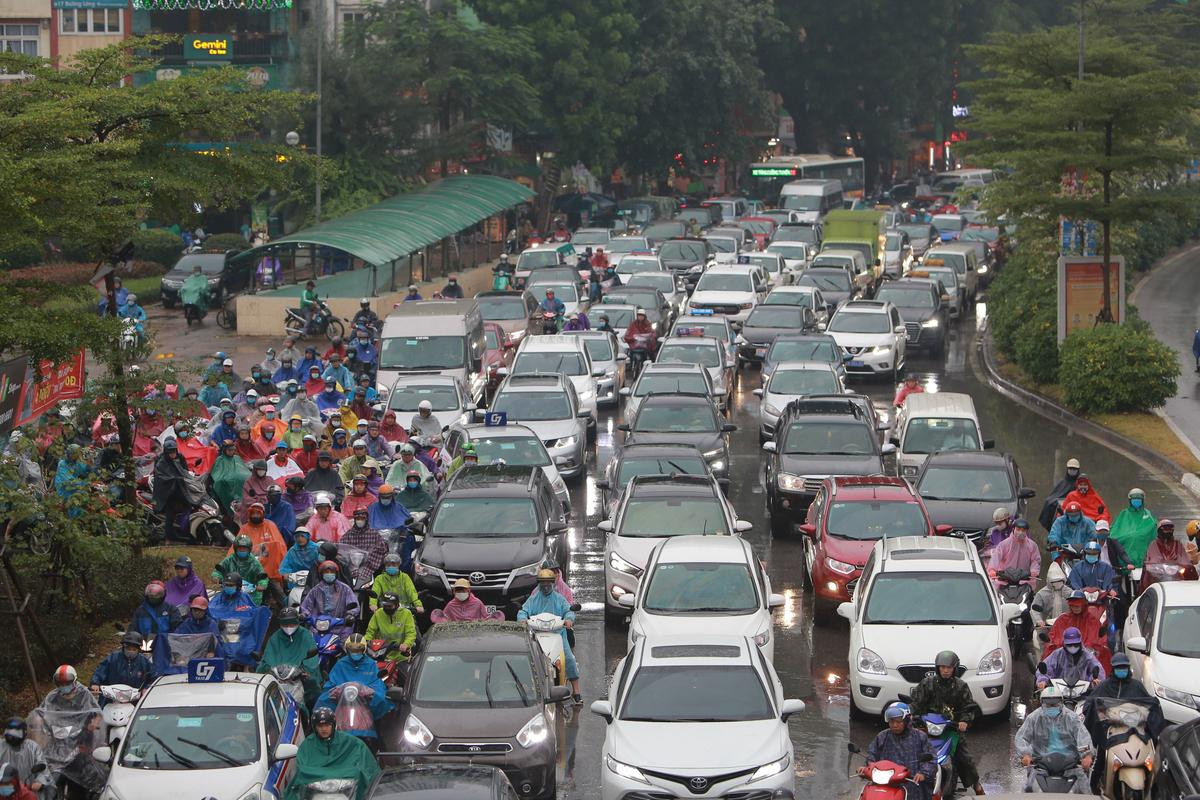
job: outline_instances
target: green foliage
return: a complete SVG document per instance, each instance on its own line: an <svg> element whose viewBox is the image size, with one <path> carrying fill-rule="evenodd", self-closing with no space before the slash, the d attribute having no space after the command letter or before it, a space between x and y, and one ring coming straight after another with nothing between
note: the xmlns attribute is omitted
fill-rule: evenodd
<svg viewBox="0 0 1200 800"><path fill-rule="evenodd" d="M0 269L7 270L16 269L40 263L43 258L42 248L31 242L18 242L0 249Z"/></svg>
<svg viewBox="0 0 1200 800"><path fill-rule="evenodd" d="M1175 351L1160 342L1148 333L1123 326L1103 325L1092 329L1072 332L1062 344L1058 379L1064 391L1064 402L1073 410L1088 414L1129 411L1147 411L1160 407L1177 392L1177 379L1180 373Z"/></svg>
<svg viewBox="0 0 1200 800"><path fill-rule="evenodd" d="M211 235L205 239L203 246L207 250L221 251L234 250L240 252L247 249L251 246L240 233L222 233Z"/></svg>
<svg viewBox="0 0 1200 800"><path fill-rule="evenodd" d="M166 229L159 228L139 230L135 231L131 238L135 248L136 258L161 264L168 268L173 266L183 254L183 242L180 236Z"/></svg>

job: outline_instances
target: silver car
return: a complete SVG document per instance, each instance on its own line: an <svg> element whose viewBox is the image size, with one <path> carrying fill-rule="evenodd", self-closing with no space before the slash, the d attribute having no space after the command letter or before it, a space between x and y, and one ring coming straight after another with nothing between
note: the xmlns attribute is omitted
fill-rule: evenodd
<svg viewBox="0 0 1200 800"><path fill-rule="evenodd" d="M584 475L587 443L587 423L590 413L581 406L574 387L569 378L562 375L511 375L498 387L489 413L478 415L489 417L491 422L499 422L495 415L503 414L506 422L518 422L534 431L541 440L561 475L570 479Z"/></svg>
<svg viewBox="0 0 1200 800"><path fill-rule="evenodd" d="M587 353L590 358L595 372L604 371L602 375L596 377L597 387L597 403L603 405L611 405L616 404L623 385L624 371L620 365L627 360L627 355L621 352L616 335L605 331L592 330L588 331L564 331L563 335L576 336L583 340Z"/></svg>
<svg viewBox="0 0 1200 800"><path fill-rule="evenodd" d="M839 394L846 390L837 372L827 361L785 361L778 365L763 388L755 388L752 393L760 399L760 441L765 441L774 436L775 428L784 409L791 401L811 395Z"/></svg>
<svg viewBox="0 0 1200 800"><path fill-rule="evenodd" d="M390 389L387 399L387 409L396 412L397 423L406 428L412 428L412 418L417 415L419 403L428 400L432 406L432 413L443 427L470 421L476 406L469 398L460 380L454 376L439 374L411 374L398 377Z"/></svg>
<svg viewBox="0 0 1200 800"><path fill-rule="evenodd" d="M622 389L620 394L626 397L624 417L630 419L634 418L643 399L651 393L667 393L706 394L716 403L716 392L710 375L705 368L697 364L671 363L647 363L640 372L633 385Z"/></svg>
<svg viewBox="0 0 1200 800"><path fill-rule="evenodd" d="M674 275L668 271L661 272L641 272L631 275L624 283L630 287L647 286L657 289L662 292L672 307L672 316L682 315L686 302L687 294Z"/></svg>
<svg viewBox="0 0 1200 800"><path fill-rule="evenodd" d="M724 413L731 404L735 366L729 359L723 342L708 336L672 336L663 341L655 362L665 364L671 363L698 364L708 370L713 383L718 409Z"/></svg>

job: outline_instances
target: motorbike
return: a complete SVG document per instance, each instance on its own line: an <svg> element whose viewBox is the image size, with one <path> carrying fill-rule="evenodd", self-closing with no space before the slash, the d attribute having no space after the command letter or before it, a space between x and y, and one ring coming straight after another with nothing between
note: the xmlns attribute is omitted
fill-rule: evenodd
<svg viewBox="0 0 1200 800"><path fill-rule="evenodd" d="M345 336L345 323L333 313L324 301L318 300L317 307L312 316L311 322L306 327L304 315L299 308L288 308L285 313L284 326L287 335L296 339L301 339L308 335L326 336L330 341Z"/></svg>
<svg viewBox="0 0 1200 800"><path fill-rule="evenodd" d="M629 349L629 364L628 368L632 371L632 375L626 377L627 384L637 377L645 363L651 357L650 348L650 334L635 334L633 343Z"/></svg>
<svg viewBox="0 0 1200 800"><path fill-rule="evenodd" d="M512 280L511 271L507 270L502 270L497 267L493 267L493 272L494 276L492 286L492 291L509 291L512 287Z"/></svg>
<svg viewBox="0 0 1200 800"><path fill-rule="evenodd" d="M299 800L356 800L358 781L353 779L328 779L307 784L300 791Z"/></svg>
<svg viewBox="0 0 1200 800"><path fill-rule="evenodd" d="M542 334L553 335L559 333L561 329L561 315L551 311L545 311L542 315Z"/></svg>
<svg viewBox="0 0 1200 800"><path fill-rule="evenodd" d="M1081 715L1083 711L1083 703L1091 689L1091 683L1087 681L1080 681L1076 680L1069 682L1060 678L1046 678L1048 671L1044 662L1037 664L1038 682L1045 680L1056 689L1065 709ZM1097 669L1093 668L1092 673L1092 679L1098 677L1099 673Z"/></svg>
<svg viewBox="0 0 1200 800"><path fill-rule="evenodd" d="M1082 774L1066 775L1080 764L1077 754L1056 753L1035 757L1032 767L1034 772L1033 793L1070 794L1077 782L1082 779Z"/></svg>
<svg viewBox="0 0 1200 800"><path fill-rule="evenodd" d="M1158 757L1154 742L1149 734L1147 726L1150 699L1112 698L1098 697L1093 699L1100 719L1105 725L1107 749L1102 794L1111 800L1143 800L1151 795Z"/></svg>
<svg viewBox="0 0 1200 800"><path fill-rule="evenodd" d="M1059 565L1063 570L1065 575L1070 575L1072 569L1083 557L1082 549L1074 545L1068 544L1063 545L1049 544L1046 549L1051 553L1051 560Z"/></svg>
<svg viewBox="0 0 1200 800"><path fill-rule="evenodd" d="M374 716L371 710L371 703L375 690L360 683L351 681L334 687L329 692L330 698L336 701L335 716L336 729L364 739L377 740Z"/></svg>
<svg viewBox="0 0 1200 800"><path fill-rule="evenodd" d="M887 760L866 763L867 774L862 776L867 782L859 796L859 800L906 800L908 793L905 783L910 783L909 772L905 766ZM847 743L847 749L850 754L865 757L861 749L855 743ZM921 792L920 788L914 784L914 796L920 796ZM927 754L923 754L920 759L925 760L931 757Z"/></svg>
<svg viewBox="0 0 1200 800"><path fill-rule="evenodd" d="M134 319L126 318L123 322L121 341L121 345L123 350L130 352L136 348L142 341L144 337L142 325Z"/></svg>
<svg viewBox="0 0 1200 800"><path fill-rule="evenodd" d="M562 617L548 612L544 612L528 618L527 625L555 672L555 686L567 686L565 643L561 633L564 629L564 621ZM579 604L573 604L572 610L578 610Z"/></svg>
<svg viewBox="0 0 1200 800"><path fill-rule="evenodd" d="M100 685L100 695L108 701L101 711L106 731L106 740L109 745L115 748L122 738L131 721L136 703L141 694L141 690L124 684Z"/></svg>
<svg viewBox="0 0 1200 800"><path fill-rule="evenodd" d="M1143 565L1141 577L1145 580L1145 586L1160 582L1165 582L1197 580L1197 571L1195 566L1182 567L1176 564L1164 563L1152 563Z"/></svg>
<svg viewBox="0 0 1200 800"><path fill-rule="evenodd" d="M288 607L298 609L302 603L309 572L308 570L299 570L291 574L289 582L289 588L287 602Z"/></svg>
<svg viewBox="0 0 1200 800"><path fill-rule="evenodd" d="M388 688L401 685L403 681L403 667L405 662L388 658L389 654L398 649L399 643L377 638L370 641L367 646L366 657L375 661L378 669L378 674Z"/></svg>
<svg viewBox="0 0 1200 800"><path fill-rule="evenodd" d="M1008 639L1013 660L1016 661L1024 643L1031 640L1033 626L1030 609L1034 593L1033 587L1029 584L1030 574L1028 570L1011 566L995 576L999 584L998 594L1002 602L1017 604L1022 614L1008 623Z"/></svg>
<svg viewBox="0 0 1200 800"><path fill-rule="evenodd" d="M275 677L284 693L292 698L300 709L306 709L304 682L305 675L302 668L295 664L277 664L271 668L271 675Z"/></svg>
<svg viewBox="0 0 1200 800"><path fill-rule="evenodd" d="M321 672L327 675L340 656L342 648L342 638L336 630L347 623L343 618L320 615L309 623L311 627L320 659Z"/></svg>
<svg viewBox="0 0 1200 800"><path fill-rule="evenodd" d="M927 735L939 767L932 793L934 800L953 797L957 786L957 777L953 759L959 739L959 732L953 720L945 715L933 711L920 716L920 722Z"/></svg>

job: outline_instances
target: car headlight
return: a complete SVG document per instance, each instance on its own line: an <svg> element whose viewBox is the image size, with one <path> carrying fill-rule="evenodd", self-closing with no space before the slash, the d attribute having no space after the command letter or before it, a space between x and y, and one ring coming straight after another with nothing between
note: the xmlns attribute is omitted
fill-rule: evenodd
<svg viewBox="0 0 1200 800"><path fill-rule="evenodd" d="M779 408L768 402L764 401L761 406L761 412L767 416L778 417L781 413Z"/></svg>
<svg viewBox="0 0 1200 800"><path fill-rule="evenodd" d="M568 490L564 480L560 476L556 476L552 485L557 495L558 494L567 494Z"/></svg>
<svg viewBox="0 0 1200 800"><path fill-rule="evenodd" d="M522 329L516 330L508 334L508 339L513 342L519 342L524 336L527 330Z"/></svg>
<svg viewBox="0 0 1200 800"><path fill-rule="evenodd" d="M748 782L753 782L778 774L787 768L791 764L790 754L785 754L782 758L759 767L750 778Z"/></svg>
<svg viewBox="0 0 1200 800"><path fill-rule="evenodd" d="M416 575L423 576L444 577L444 570L418 560L414 562L414 571Z"/></svg>
<svg viewBox="0 0 1200 800"><path fill-rule="evenodd" d="M691 266L688 270L689 273L700 273L703 269L703 264L698 264Z"/></svg>
<svg viewBox="0 0 1200 800"><path fill-rule="evenodd" d="M747 310L753 308L754 304L750 302L739 304L739 308L743 310Z"/></svg>
<svg viewBox="0 0 1200 800"><path fill-rule="evenodd" d="M522 747L531 748L547 740L549 733L549 727L543 713L538 713L528 721L516 735L516 739Z"/></svg>
<svg viewBox="0 0 1200 800"><path fill-rule="evenodd" d="M541 561L539 560L531 564L520 567L512 571L511 576L513 578L526 575L536 575L541 565Z"/></svg>
<svg viewBox="0 0 1200 800"><path fill-rule="evenodd" d="M875 652L867 648L863 647L858 651L857 666L858 672L863 674L880 675L887 675L887 670L886 665L882 658Z"/></svg>
<svg viewBox="0 0 1200 800"><path fill-rule="evenodd" d="M237 799L239 800L259 800L263 796L260 794L261 784L257 784Z"/></svg>
<svg viewBox="0 0 1200 800"><path fill-rule="evenodd" d="M704 452L703 455L706 460L709 460L717 458L723 455L725 451L723 447L710 450Z"/></svg>
<svg viewBox="0 0 1200 800"><path fill-rule="evenodd" d="M562 437L554 441L550 446L554 448L561 447L567 447L574 446L577 442L577 435L569 435L571 436Z"/></svg>
<svg viewBox="0 0 1200 800"><path fill-rule="evenodd" d="M980 661L976 671L977 675L992 675L1004 673L1006 660L1002 648L996 648L984 656Z"/></svg>
<svg viewBox="0 0 1200 800"><path fill-rule="evenodd" d="M645 777L640 770L632 766L616 760L609 755L605 755L605 763L608 769L615 774L624 778L646 784L650 783Z"/></svg>
<svg viewBox="0 0 1200 800"><path fill-rule="evenodd" d="M403 738L409 744L422 749L426 748L432 743L434 736L427 726L414 715L410 714L405 723L403 730Z"/></svg>
<svg viewBox="0 0 1200 800"><path fill-rule="evenodd" d="M643 573L643 569L627 561L614 551L609 556L609 566L616 571L638 577Z"/></svg>
<svg viewBox="0 0 1200 800"><path fill-rule="evenodd" d="M842 575L847 575L851 574L859 568L855 565L828 557L825 560L828 568Z"/></svg>
<svg viewBox="0 0 1200 800"><path fill-rule="evenodd" d="M754 635L753 640L757 646L762 647L766 645L770 640L770 634L771 630L770 623L762 628L759 632Z"/></svg>
<svg viewBox="0 0 1200 800"><path fill-rule="evenodd" d="M931 319L924 321L921 325L922 328L936 328L940 326L940 321L936 318L931 318Z"/></svg>
<svg viewBox="0 0 1200 800"><path fill-rule="evenodd" d="M782 490L789 491L799 491L803 489L804 485L804 479L800 476L789 473L779 473L776 478L778 487Z"/></svg>
<svg viewBox="0 0 1200 800"><path fill-rule="evenodd" d="M1160 698L1182 705L1189 707L1197 707L1195 698L1191 695L1181 691L1169 688L1154 681L1155 694Z"/></svg>
<svg viewBox="0 0 1200 800"><path fill-rule="evenodd" d="M915 466L903 466L902 471L904 477L909 478L909 477L914 478L918 475L919 468Z"/></svg>
<svg viewBox="0 0 1200 800"><path fill-rule="evenodd" d="M594 390L588 389L579 393L579 397L580 401L587 401L595 398L595 394Z"/></svg>

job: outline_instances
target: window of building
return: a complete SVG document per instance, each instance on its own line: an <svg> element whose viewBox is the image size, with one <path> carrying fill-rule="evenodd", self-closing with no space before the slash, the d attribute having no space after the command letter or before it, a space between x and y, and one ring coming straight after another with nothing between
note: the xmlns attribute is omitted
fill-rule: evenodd
<svg viewBox="0 0 1200 800"><path fill-rule="evenodd" d="M118 34L122 32L122 25L123 9L117 8L98 8L94 9L60 9L60 31L64 34Z"/></svg>
<svg viewBox="0 0 1200 800"><path fill-rule="evenodd" d="M15 52L30 56L39 56L39 26L35 24L1 24L0 29L0 48L7 52Z"/></svg>

